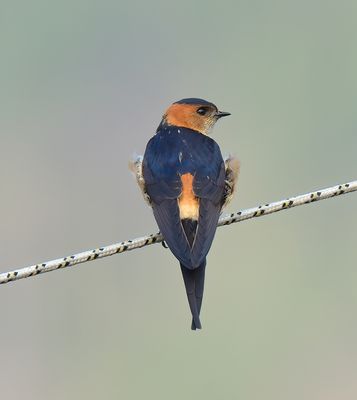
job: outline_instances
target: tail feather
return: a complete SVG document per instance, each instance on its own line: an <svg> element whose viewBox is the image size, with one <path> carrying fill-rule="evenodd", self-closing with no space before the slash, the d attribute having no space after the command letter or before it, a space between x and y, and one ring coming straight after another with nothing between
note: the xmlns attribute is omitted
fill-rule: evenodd
<svg viewBox="0 0 357 400"><path fill-rule="evenodd" d="M201 308L204 288L204 280L205 274L206 260L204 260L202 264L197 268L193 270L187 268L182 264L180 264L182 272L189 304L192 316L192 320L191 329L194 330L202 328L199 316Z"/></svg>
<svg viewBox="0 0 357 400"><path fill-rule="evenodd" d="M204 261L200 266L200 267L194 270L195 276L195 294L197 307L198 315L200 315L200 314L202 303L204 288L205 272L206 264L206 260L204 260ZM193 319L192 322L191 329L195 330L195 324Z"/></svg>

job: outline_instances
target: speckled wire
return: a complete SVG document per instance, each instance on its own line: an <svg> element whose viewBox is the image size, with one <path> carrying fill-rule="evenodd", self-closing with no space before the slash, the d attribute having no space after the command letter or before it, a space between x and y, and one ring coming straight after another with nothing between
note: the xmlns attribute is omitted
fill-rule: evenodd
<svg viewBox="0 0 357 400"><path fill-rule="evenodd" d="M97 259L132 250L156 243L162 242L163 238L159 233L146 236L86 251L62 258L14 270L0 274L0 284L3 284L47 272L72 266ZM340 195L357 191L357 180L346 183L319 190L272 203L266 204L227 215L224 215L219 219L218 226L228 225L236 222L240 222L248 219L266 215L283 210Z"/></svg>

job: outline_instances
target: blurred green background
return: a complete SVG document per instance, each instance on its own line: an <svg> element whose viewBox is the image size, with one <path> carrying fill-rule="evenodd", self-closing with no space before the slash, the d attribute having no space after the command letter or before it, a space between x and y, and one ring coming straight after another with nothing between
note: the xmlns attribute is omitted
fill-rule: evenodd
<svg viewBox="0 0 357 400"><path fill-rule="evenodd" d="M233 211L357 178L357 47L357 1L186 1L175 2L160 1L0 1L0 132L1 136L0 159L1 202L0 213L0 271L43 261L157 231L151 212L144 202L126 164L134 153L142 153L168 104L184 97L203 97L233 115L217 124L214 135L224 154L231 152L240 158L242 165L238 194L228 210ZM175 258L159 245L0 287L1 399L9 399L251 399L357 399L357 270L356 266L357 196L353 194L220 229L209 257L202 321L203 331L190 331L190 316L180 272Z"/></svg>

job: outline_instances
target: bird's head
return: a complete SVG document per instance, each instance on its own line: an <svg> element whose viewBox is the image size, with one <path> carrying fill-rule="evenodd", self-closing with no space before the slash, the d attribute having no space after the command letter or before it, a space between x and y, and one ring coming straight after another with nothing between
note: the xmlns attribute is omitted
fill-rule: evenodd
<svg viewBox="0 0 357 400"><path fill-rule="evenodd" d="M172 104L166 111L163 117L163 123L169 125L187 128L193 130L194 130L206 135L208 135L219 118L230 115L231 113L219 111L217 107L214 104L202 99L194 98L186 98L188 99L183 99Z"/></svg>

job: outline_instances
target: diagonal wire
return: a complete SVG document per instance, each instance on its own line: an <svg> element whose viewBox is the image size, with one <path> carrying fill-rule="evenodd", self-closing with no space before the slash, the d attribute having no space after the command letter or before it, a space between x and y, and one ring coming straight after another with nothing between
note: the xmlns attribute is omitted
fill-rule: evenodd
<svg viewBox="0 0 357 400"><path fill-rule="evenodd" d="M65 257L6 272L0 274L0 284L3 284L24 278L26 278L47 272L72 266L97 259L132 250L163 241L163 237L160 233L156 233L142 237L86 251ZM294 207L357 191L357 180L334 186L271 203L239 211L239 212L221 216L217 226L223 226L253 218L262 216Z"/></svg>

